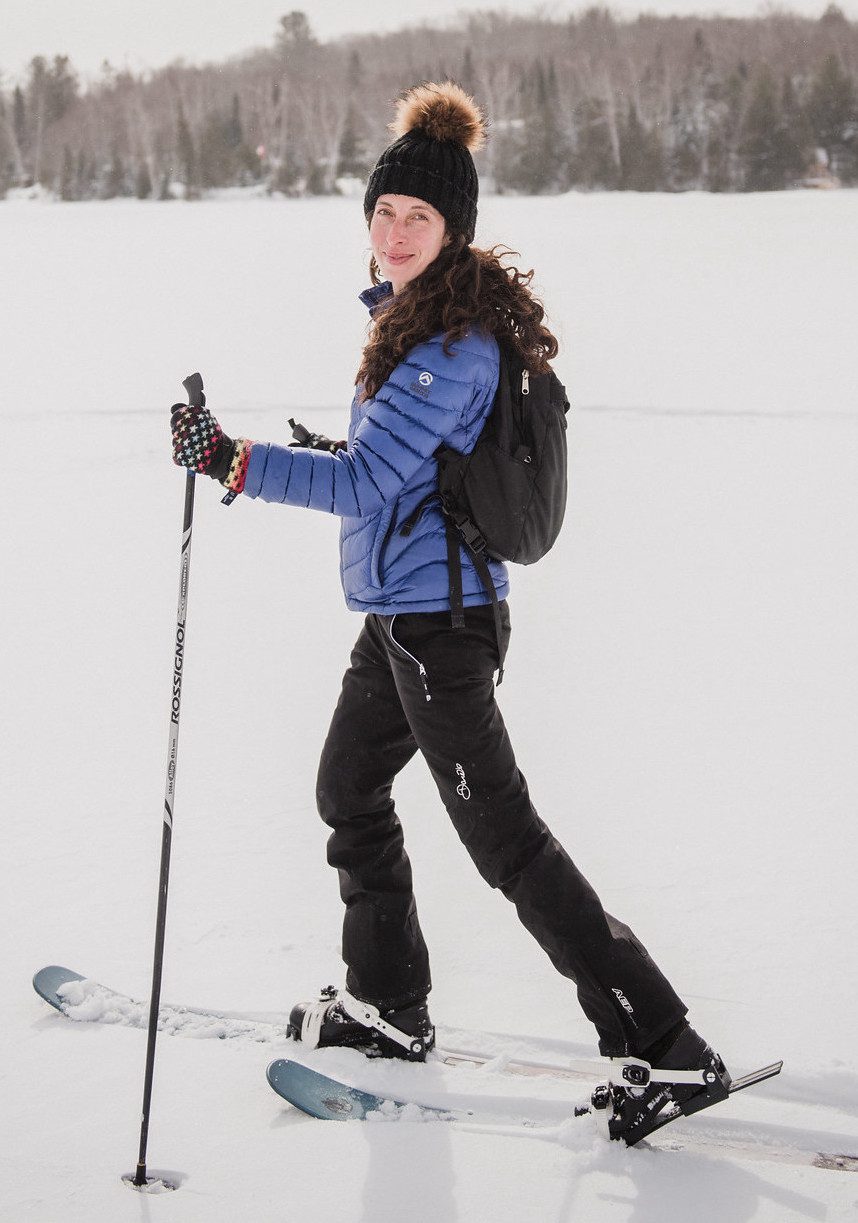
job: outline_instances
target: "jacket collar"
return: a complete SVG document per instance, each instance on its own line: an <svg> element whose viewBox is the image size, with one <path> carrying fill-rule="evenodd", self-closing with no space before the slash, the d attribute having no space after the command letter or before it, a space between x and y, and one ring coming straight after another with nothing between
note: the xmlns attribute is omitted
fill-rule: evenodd
<svg viewBox="0 0 858 1223"><path fill-rule="evenodd" d="M391 281L385 281L378 285L374 285L362 292L359 296L360 300L368 309L372 317L377 311L387 300L393 293Z"/></svg>

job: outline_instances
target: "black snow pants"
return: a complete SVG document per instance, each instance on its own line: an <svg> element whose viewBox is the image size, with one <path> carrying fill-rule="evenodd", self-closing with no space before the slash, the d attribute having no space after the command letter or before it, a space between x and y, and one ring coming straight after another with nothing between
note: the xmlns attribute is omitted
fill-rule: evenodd
<svg viewBox="0 0 858 1223"><path fill-rule="evenodd" d="M674 1026L687 1010L631 929L604 911L597 895L533 808L495 699L493 676L499 662L491 605L465 609L465 629L452 630L449 612L368 616L355 646L320 761L317 789L318 811L331 830L327 860L338 870L344 909L343 950L349 991L382 1009L402 1007L427 995L431 984L427 949L420 929L412 886L412 874L392 796L393 779L418 750L424 755L454 827L482 876L516 906L519 918L561 973L576 983L580 1006L597 1028L602 1055L638 1054ZM508 607L501 604L505 634L509 633Z"/></svg>

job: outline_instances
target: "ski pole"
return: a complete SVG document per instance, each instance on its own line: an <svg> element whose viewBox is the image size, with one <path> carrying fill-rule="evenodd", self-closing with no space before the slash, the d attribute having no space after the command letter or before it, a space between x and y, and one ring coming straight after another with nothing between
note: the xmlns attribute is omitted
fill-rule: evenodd
<svg viewBox="0 0 858 1223"><path fill-rule="evenodd" d="M178 604L170 710L168 755L164 807L154 957L139 1151L136 1174L129 1183L138 1188L147 1186L146 1164L149 1122L161 987L172 834L174 794L177 766L182 684L185 652L187 607L195 483L194 473L188 469L186 474ZM202 376L195 372L183 380L190 406L203 406L205 402Z"/></svg>

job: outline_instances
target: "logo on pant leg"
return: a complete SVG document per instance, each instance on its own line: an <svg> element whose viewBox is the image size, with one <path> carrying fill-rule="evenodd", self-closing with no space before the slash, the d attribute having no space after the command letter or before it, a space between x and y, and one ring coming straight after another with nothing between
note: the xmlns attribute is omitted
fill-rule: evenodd
<svg viewBox="0 0 858 1223"><path fill-rule="evenodd" d="M465 801L469 800L471 793L467 783L463 766L457 762L455 768L460 781L456 790L457 794Z"/></svg>
<svg viewBox="0 0 858 1223"><path fill-rule="evenodd" d="M634 1010L622 991L618 988L613 988L612 990L621 1005L630 1015L634 1015Z"/></svg>

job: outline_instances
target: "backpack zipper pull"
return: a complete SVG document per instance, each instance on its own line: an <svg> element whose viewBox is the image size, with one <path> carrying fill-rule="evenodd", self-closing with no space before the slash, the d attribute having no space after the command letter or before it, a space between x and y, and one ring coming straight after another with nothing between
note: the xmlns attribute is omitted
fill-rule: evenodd
<svg viewBox="0 0 858 1223"><path fill-rule="evenodd" d="M522 396L529 395L529 371L523 368L522 375L521 392Z"/></svg>

